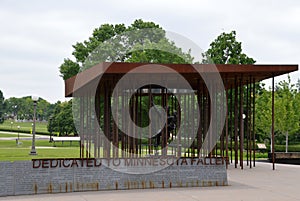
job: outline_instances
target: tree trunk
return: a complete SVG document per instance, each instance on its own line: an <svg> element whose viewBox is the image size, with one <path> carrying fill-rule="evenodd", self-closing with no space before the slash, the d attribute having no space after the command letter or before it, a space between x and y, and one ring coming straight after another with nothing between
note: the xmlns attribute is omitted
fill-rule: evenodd
<svg viewBox="0 0 300 201"><path fill-rule="evenodd" d="M288 153L288 131L286 131L286 153Z"/></svg>

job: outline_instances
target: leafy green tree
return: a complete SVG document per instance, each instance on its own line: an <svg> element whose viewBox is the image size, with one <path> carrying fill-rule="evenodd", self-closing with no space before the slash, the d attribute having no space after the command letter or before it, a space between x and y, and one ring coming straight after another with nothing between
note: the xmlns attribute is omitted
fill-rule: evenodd
<svg viewBox="0 0 300 201"><path fill-rule="evenodd" d="M297 88L297 94L296 92L294 106L296 108L295 112L296 110L296 117L298 121L295 122L295 125L297 125L297 130L294 134L290 136L290 142L288 143L292 144L295 144L300 143L300 113L299 111L300 107L299 109L300 101L300 92Z"/></svg>
<svg viewBox="0 0 300 201"><path fill-rule="evenodd" d="M59 132L60 130L59 126L59 122L57 118L56 118L61 111L62 110L61 103L62 105L61 101L57 101L54 105L53 108L54 106L51 116L51 121L48 121L47 128L48 131L51 132Z"/></svg>
<svg viewBox="0 0 300 201"><path fill-rule="evenodd" d="M72 100L71 100L67 102L62 102L62 103L59 101L55 104L54 111L52 115L51 114L52 118L51 123L49 120L48 123L48 131L58 132L60 136L68 135L72 133L76 134L76 131L73 120L72 107Z"/></svg>
<svg viewBox="0 0 300 201"><path fill-rule="evenodd" d="M292 84L291 83L290 77L288 75L288 81L284 80L278 83L276 87L276 93L275 106L276 110L275 113L276 117L275 124L275 128L281 133L286 136L286 140L288 141L288 135L293 135L298 130L299 126L299 106L297 102L296 101L296 96L297 92L294 85Z"/></svg>
<svg viewBox="0 0 300 201"><path fill-rule="evenodd" d="M64 63L60 66L60 71L61 75L63 78L65 80L73 76L74 75L75 75L79 72L80 68L79 64L69 59L64 59Z"/></svg>
<svg viewBox="0 0 300 201"><path fill-rule="evenodd" d="M299 130L300 110L299 106L300 102L300 97L297 92L295 85L291 84L290 78L288 75L288 79L280 82L275 86L275 101L274 105L275 109L275 132L276 136L275 139L277 143L282 144L285 142L287 135L291 135L294 139L297 134ZM272 103L272 94L271 90L263 89L260 93L256 94L256 133L259 137L259 142L270 137L272 117L271 105Z"/></svg>
<svg viewBox="0 0 300 201"><path fill-rule="evenodd" d="M211 42L207 51L203 54L202 55L202 63L207 64L211 63L216 64L254 64L255 60L244 53L242 51L242 43L237 41L236 38L236 33L237 32L233 31L229 33L222 32L212 43ZM231 103L235 101L231 99L228 99L228 107L230 110L234 110L233 108L229 108L234 104ZM231 125L228 130L231 132L231 136L235 128ZM244 97L246 97L247 90L244 90ZM256 83L256 90L260 88L258 83L257 85ZM231 120L229 121L234 121L234 115L233 115ZM230 91L227 93L231 93ZM248 94L249 96L252 94ZM233 92L234 94L234 89Z"/></svg>
<svg viewBox="0 0 300 201"><path fill-rule="evenodd" d="M61 76L65 80L75 75L80 71L82 71L104 61L113 62L127 62L162 63L192 63L193 59L190 54L190 52L183 52L183 50L175 45L175 43L166 38L166 33L160 26L152 22L145 22L140 19L134 21L131 25L126 27L124 24L118 24L114 25L108 24L104 24L94 30L92 35L89 39L82 42L79 42L73 45L74 50L72 54L75 58L75 61L69 59L65 59L63 64L59 67ZM73 122L69 121L69 114L73 114L70 112L63 112L62 105L59 105L55 107L53 123L53 130L62 134L63 132L60 123L64 121L64 125L68 125L70 129L73 128ZM148 108L148 104L143 104L143 107ZM62 118L65 114L68 118ZM143 103L148 101L142 100ZM146 111L143 115L147 115ZM75 118L76 121L79 118Z"/></svg>
<svg viewBox="0 0 300 201"><path fill-rule="evenodd" d="M41 98L40 98L37 105L37 117L40 121L44 121L48 120L49 117L51 112L51 104L47 101Z"/></svg>
<svg viewBox="0 0 300 201"><path fill-rule="evenodd" d="M249 57L244 53L242 51L242 47L241 42L236 41L236 33L237 32L233 31L229 33L224 32L218 36L210 45L209 49L204 53L206 54L202 54L203 58L202 62L204 63L225 64L254 64L255 62L254 58Z"/></svg>
<svg viewBox="0 0 300 201"><path fill-rule="evenodd" d="M8 99L5 99L5 113L7 113L9 117L14 118L18 118L18 113L20 108L21 102L22 101L18 98L12 97Z"/></svg>
<svg viewBox="0 0 300 201"><path fill-rule="evenodd" d="M194 58L190 56L190 51L184 54L181 48L176 47L175 43L165 38L161 38L157 43L146 40L144 44L136 44L134 48L136 49L136 50L132 52L130 56L126 61L127 62L140 62L144 63L148 62L153 63L172 63L176 64L185 63L192 63ZM167 51L163 50L168 50L168 53Z"/></svg>
<svg viewBox="0 0 300 201"><path fill-rule="evenodd" d="M13 118L20 120L32 120L33 118L33 103L30 95L25 97L19 98L12 97L8 99L5 100L5 112ZM37 103L37 120L47 120L51 111L50 108L51 108L51 104L47 101L41 98L40 97Z"/></svg>
<svg viewBox="0 0 300 201"><path fill-rule="evenodd" d="M16 119L26 120L30 120L33 119L33 102L30 96L26 96L28 97L18 98L12 98L8 100L9 104L7 105L13 104L10 108L14 109L15 108L17 109L15 115L16 115Z"/></svg>
<svg viewBox="0 0 300 201"><path fill-rule="evenodd" d="M83 42L79 42L73 45L74 51L72 53L76 60L75 62L70 59L65 59L63 64L59 67L61 75L60 76L65 80L77 74L80 70L84 70L97 64L104 61L115 62L138 62L161 63L192 63L193 59L190 55L190 52L185 53L179 48L173 42L166 38L166 33L160 26L152 22L145 22L140 19L134 21L131 25L127 27L123 24L109 25L111 24L104 24L94 30L91 37Z"/></svg>
<svg viewBox="0 0 300 201"><path fill-rule="evenodd" d="M259 142L263 142L266 139L270 139L271 125L272 110L271 109L272 100L271 99L272 93L270 90L266 90L264 87L260 92L255 94L256 95L255 106L255 131L256 137Z"/></svg>

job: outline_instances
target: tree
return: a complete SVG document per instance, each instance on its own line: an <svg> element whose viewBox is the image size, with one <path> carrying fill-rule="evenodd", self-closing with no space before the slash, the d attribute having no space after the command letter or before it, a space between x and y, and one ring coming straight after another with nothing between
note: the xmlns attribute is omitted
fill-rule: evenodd
<svg viewBox="0 0 300 201"><path fill-rule="evenodd" d="M247 55L242 52L242 48L241 43L236 40L236 32L232 30L229 34L224 32L217 37L210 45L209 49L204 53L206 54L202 54L203 58L202 62L204 63L225 64L252 64L256 63L254 59L247 56Z"/></svg>
<svg viewBox="0 0 300 201"><path fill-rule="evenodd" d="M190 55L190 52L185 53L179 48L173 42L166 38L166 33L160 26L152 22L145 22L140 19L134 21L131 25L127 27L123 24L109 25L111 24L104 24L94 30L91 37L83 42L79 42L73 45L74 50L72 54L75 57L76 61L72 61L71 59L65 59L63 64L59 67L61 75L60 76L65 80L77 74L80 70L84 70L104 61L115 62L137 62L160 63L192 63L193 59Z"/></svg>
<svg viewBox="0 0 300 201"><path fill-rule="evenodd" d="M275 101L274 105L275 109L275 129L276 139L277 143L282 144L287 141L287 136L290 135L294 137L293 135L296 135L299 129L300 111L299 105L300 101L300 97L297 92L294 85L292 84L289 75L288 79L280 82L275 86ZM271 105L272 103L272 94L271 90L263 89L260 93L256 95L256 132L260 138L259 141L270 137L272 117Z"/></svg>
<svg viewBox="0 0 300 201"><path fill-rule="evenodd" d="M10 98L5 100L5 111L9 117L14 118L18 118L19 110L21 107L21 100L18 98L12 97Z"/></svg>
<svg viewBox="0 0 300 201"><path fill-rule="evenodd" d="M18 119L21 120L32 120L33 118L33 102L31 96L25 96L27 97L18 98L12 97L8 99L5 100L5 113L6 113L12 118ZM51 111L51 104L47 101L41 98L40 97L37 103L37 111L36 116L37 114L37 120L47 120Z"/></svg>
<svg viewBox="0 0 300 201"><path fill-rule="evenodd" d="M64 63L60 66L60 71L61 75L63 78L65 80L73 76L74 75L75 75L79 72L80 68L79 64L69 59L64 59Z"/></svg>
<svg viewBox="0 0 300 201"><path fill-rule="evenodd" d="M77 43L73 46L74 50L72 54L75 58L75 61L66 58L60 68L60 76L65 80L75 75L79 72L89 68L101 62L131 62L154 63L192 63L193 59L189 52L185 52L166 37L166 32L158 25L153 22L145 22L140 19L134 21L131 25L126 27L124 24L118 24L114 25L108 24L104 24L94 30L91 37L87 40ZM55 108L52 130L63 133L61 125L64 120L64 125L68 125L70 129L73 128L73 122L69 121L69 114L72 114L71 111L67 112L63 112L62 105L60 105ZM149 104L142 104L146 112ZM146 102L146 98L143 98L143 103ZM73 99L74 103L76 103L76 99ZM78 120L75 116L74 121Z"/></svg>
<svg viewBox="0 0 300 201"><path fill-rule="evenodd" d="M4 122L4 107L5 109L4 101L4 97L2 92L0 89L0 124Z"/></svg>
<svg viewBox="0 0 300 201"><path fill-rule="evenodd" d="M294 105L296 109L297 107L296 113L296 117L298 121L299 122L295 122L295 123L297 126L297 130L294 134L290 136L290 144L295 144L300 142L300 113L299 111L300 107L299 109L300 101L300 91L298 90L295 97L295 101Z"/></svg>
<svg viewBox="0 0 300 201"><path fill-rule="evenodd" d="M236 40L236 31L232 31L229 33L222 32L212 43L211 42L209 48L203 55L202 53L203 60L202 58L202 63L207 64L211 63L216 64L254 64L255 60L254 59L249 57L244 53L242 51L242 47L241 43ZM232 99L228 98L228 107L232 112L233 108L230 108L233 105L234 99ZM229 128L229 129L231 133L234 132L234 128L232 124ZM256 90L260 88L258 83L255 86ZM244 90L244 97L246 97L247 90ZM234 121L234 115L233 115L231 120L229 121ZM231 93L229 89L229 94ZM233 88L233 92L234 94L234 90ZM251 96L251 94L247 95ZM245 110L243 111L246 111L246 107Z"/></svg>
<svg viewBox="0 0 300 201"><path fill-rule="evenodd" d="M130 56L126 61L127 62L142 62L147 63L145 62L154 63L172 63L176 64L185 63L192 63L194 58L190 56L190 51L184 54L181 48L176 47L175 43L165 38L161 38L157 43L146 40L144 44L136 44L134 48L136 49L136 50L132 52ZM168 53L167 51L163 50L168 50Z"/></svg>
<svg viewBox="0 0 300 201"><path fill-rule="evenodd" d="M259 93L256 93L255 102L255 129L256 137L259 142L263 142L266 139L270 139L271 125L272 120L271 122L272 112L271 107L272 101L271 103L272 92L263 88Z"/></svg>
<svg viewBox="0 0 300 201"><path fill-rule="evenodd" d="M275 112L276 118L275 123L276 129L286 136L286 147L287 149L288 142L288 138L289 134L291 135L295 134L295 133L299 127L299 117L297 117L300 111L299 110L299 106L296 101L296 96L297 92L294 86L291 82L289 75L288 77L288 81L284 80L278 83L276 87L276 93L275 106L276 110Z"/></svg>
<svg viewBox="0 0 300 201"><path fill-rule="evenodd" d="M296 85L297 92L299 93L300 91L300 79L298 78Z"/></svg>
<svg viewBox="0 0 300 201"><path fill-rule="evenodd" d="M39 98L37 105L37 119L41 121L45 121L48 120L51 112L51 104L47 101L41 98Z"/></svg>
<svg viewBox="0 0 300 201"><path fill-rule="evenodd" d="M68 135L72 133L76 134L76 131L75 126L73 121L72 106L72 100L69 100L71 101L61 103L59 100L55 105L54 110L54 111L52 115L52 120L50 121L48 121L48 131L51 131L58 132L60 136L63 135Z"/></svg>

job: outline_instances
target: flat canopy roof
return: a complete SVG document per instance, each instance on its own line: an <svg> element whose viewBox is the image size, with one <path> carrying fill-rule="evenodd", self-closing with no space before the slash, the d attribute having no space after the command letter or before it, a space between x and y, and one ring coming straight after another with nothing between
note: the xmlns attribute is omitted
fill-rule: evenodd
<svg viewBox="0 0 300 201"><path fill-rule="evenodd" d="M162 76L166 78L171 75L169 70L156 70L159 68L151 68L151 66L162 66L167 67L177 73L180 73L189 83L193 89L197 89L199 86L199 80L202 81L201 75L216 73L219 73L224 83L225 88L231 88L235 81L235 80L239 80L243 82L243 84L250 82L249 77L257 82L273 77L296 71L298 70L298 65L250 65L228 64L163 64L141 63L108 62L103 62L92 67L70 78L65 81L65 97L72 97L75 92L88 89L92 82L93 83L99 85L105 81L110 81L110 85L105 87L111 87L112 89L121 77L131 71L139 67L149 65L147 68L143 68L143 72L134 72L137 73L142 73L151 76Z"/></svg>

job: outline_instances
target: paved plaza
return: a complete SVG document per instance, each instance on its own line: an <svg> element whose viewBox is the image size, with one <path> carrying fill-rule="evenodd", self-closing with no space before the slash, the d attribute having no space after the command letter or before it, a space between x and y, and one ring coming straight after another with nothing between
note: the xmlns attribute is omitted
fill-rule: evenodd
<svg viewBox="0 0 300 201"><path fill-rule="evenodd" d="M276 170L273 172L271 163L257 162L255 168L250 169L246 166L244 170L236 169L229 165L228 174L229 186L223 187L186 188L158 189L134 190L104 191L84 192L57 194L47 194L27 196L18 196L0 197L0 200L33 201L51 201L97 201L101 200L106 201L184 201L196 201L201 200L218 201L248 201L246 200L257 201L261 200L264 201L268 200L273 201L289 201L300 200L300 166L294 165L276 164Z"/></svg>

